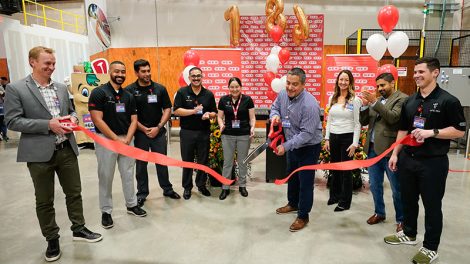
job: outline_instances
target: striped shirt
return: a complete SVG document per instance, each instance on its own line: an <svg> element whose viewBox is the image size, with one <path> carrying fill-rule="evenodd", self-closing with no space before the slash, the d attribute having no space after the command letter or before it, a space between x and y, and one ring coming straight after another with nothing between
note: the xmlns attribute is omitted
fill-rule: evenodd
<svg viewBox="0 0 470 264"><path fill-rule="evenodd" d="M285 90L281 90L272 106L270 114L270 119L274 116L279 116L284 123L290 123L290 127L283 127L286 141L283 145L286 151L288 151L306 146L313 145L321 143L322 137L322 128L320 118L320 109L319 104L313 95L304 90L296 97L294 99L290 100Z"/></svg>
<svg viewBox="0 0 470 264"><path fill-rule="evenodd" d="M53 118L57 118L60 117L60 103L59 99L57 95L57 89L54 85L54 83L51 79L47 86L43 87L33 78L34 81L41 94L45 101L49 111L53 117ZM56 134L56 144L59 144L67 140L67 137L64 135L60 135Z"/></svg>

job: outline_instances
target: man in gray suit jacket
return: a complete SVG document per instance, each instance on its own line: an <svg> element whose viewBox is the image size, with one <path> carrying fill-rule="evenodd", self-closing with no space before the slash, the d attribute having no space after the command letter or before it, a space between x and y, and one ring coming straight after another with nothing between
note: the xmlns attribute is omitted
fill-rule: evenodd
<svg viewBox="0 0 470 264"><path fill-rule="evenodd" d="M395 141L397 133L402 105L407 97L404 93L395 90L395 83L393 75L389 73L382 73L376 79L377 91L382 96L378 97L373 93L362 91L364 105L361 109L360 116L361 125L368 126L367 138L364 150L368 153L368 157L372 158L381 154L392 145ZM390 154L385 157L368 169L369 175L370 189L374 200L375 212L366 222L371 225L379 223L385 220L386 216L385 207L383 196L383 186L384 174L385 172L390 182L396 215L396 228L397 232L402 230L403 214L398 177L397 173L389 169L388 164Z"/></svg>
<svg viewBox="0 0 470 264"><path fill-rule="evenodd" d="M48 247L45 254L46 261L54 261L60 258L61 253L59 243L59 228L55 221L54 198L54 177L56 172L65 195L68 215L72 224L73 240L80 240L90 242L96 242L102 239L101 235L90 231L86 228L83 213L80 176L77 156L79 151L71 129L61 122L69 121L79 124L69 100L66 85L52 81L51 76L55 69L56 60L52 49L39 46L29 50L29 63L33 70L32 74L21 80L7 85L5 103L5 119L9 129L21 132L17 158L17 162L26 162L35 188L36 204L36 211L42 233L48 242Z"/></svg>

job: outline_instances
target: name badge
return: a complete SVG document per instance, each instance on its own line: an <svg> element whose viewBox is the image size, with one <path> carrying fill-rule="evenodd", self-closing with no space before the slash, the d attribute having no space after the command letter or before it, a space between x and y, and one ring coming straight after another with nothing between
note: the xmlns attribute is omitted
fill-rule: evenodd
<svg viewBox="0 0 470 264"><path fill-rule="evenodd" d="M240 120L232 120L232 128L240 128Z"/></svg>
<svg viewBox="0 0 470 264"><path fill-rule="evenodd" d="M413 127L417 128L424 129L424 125L425 125L426 118L421 117L417 116L415 116L413 122Z"/></svg>
<svg viewBox="0 0 470 264"><path fill-rule="evenodd" d="M124 103L116 103L116 112L118 113L122 113L126 112L125 105Z"/></svg>
<svg viewBox="0 0 470 264"><path fill-rule="evenodd" d="M157 103L157 95L151 94L152 95L148 95L147 100L148 98L148 103Z"/></svg>
<svg viewBox="0 0 470 264"><path fill-rule="evenodd" d="M353 111L354 107L354 105L350 103L346 104L346 109L350 111Z"/></svg>
<svg viewBox="0 0 470 264"><path fill-rule="evenodd" d="M291 124L289 120L287 119L285 120L283 120L282 123L282 127L285 128L290 128L291 126Z"/></svg>

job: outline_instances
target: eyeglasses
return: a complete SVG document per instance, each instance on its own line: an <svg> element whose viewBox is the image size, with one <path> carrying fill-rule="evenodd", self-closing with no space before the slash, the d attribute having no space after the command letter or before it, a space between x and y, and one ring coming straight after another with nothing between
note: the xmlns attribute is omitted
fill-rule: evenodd
<svg viewBox="0 0 470 264"><path fill-rule="evenodd" d="M190 77L194 79L198 78L202 78L202 75L200 74L196 75L190 75Z"/></svg>

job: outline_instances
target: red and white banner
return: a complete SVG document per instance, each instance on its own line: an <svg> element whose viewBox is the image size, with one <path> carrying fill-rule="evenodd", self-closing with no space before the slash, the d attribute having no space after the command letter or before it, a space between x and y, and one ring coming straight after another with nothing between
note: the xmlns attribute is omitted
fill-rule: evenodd
<svg viewBox="0 0 470 264"><path fill-rule="evenodd" d="M265 66L267 57L270 53L272 47L276 45L268 35L265 28L265 22L266 16L240 16L240 25L241 37L240 41L242 68L242 83L245 88L244 93L251 96L254 102L256 107L267 108L271 108L272 100L266 96L266 92L271 89L264 81L263 75L266 71ZM309 38L304 41L300 46L296 46L292 39L292 33L294 25L299 23L293 14L287 17L287 25L279 46L288 48L290 52L290 60L279 68L278 75L281 76L286 75L288 70L294 67L299 67L305 70L307 77L305 88L320 101L320 97L322 78L323 40L324 15L307 15L310 31Z"/></svg>
<svg viewBox="0 0 470 264"><path fill-rule="evenodd" d="M340 55L327 55L326 58L325 83L325 87L323 99L325 106L328 102L328 98L333 94L337 76L340 71L346 69L351 71L354 78L356 95L361 96L361 91L364 87L369 90L375 90L375 80L378 67L378 63L369 55L338 54Z"/></svg>
<svg viewBox="0 0 470 264"><path fill-rule="evenodd" d="M237 77L241 79L241 49L222 49L208 48L204 49L200 48L191 49L196 51L200 58L199 66L203 72L204 76L203 81L203 86L213 92L217 102L217 104L221 96L228 94L228 80L232 77Z"/></svg>

